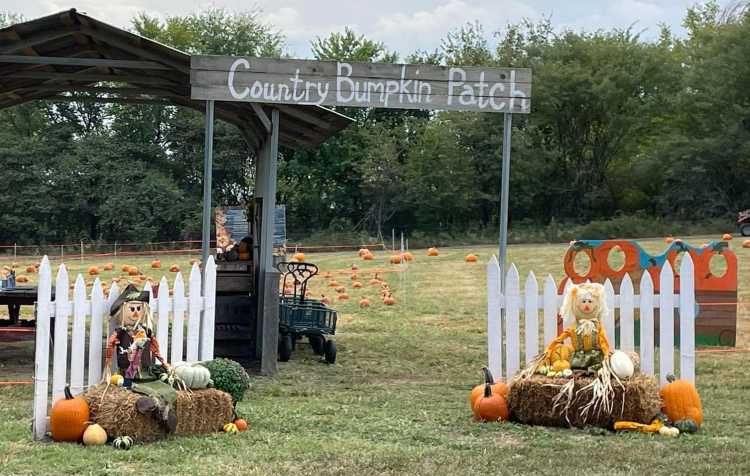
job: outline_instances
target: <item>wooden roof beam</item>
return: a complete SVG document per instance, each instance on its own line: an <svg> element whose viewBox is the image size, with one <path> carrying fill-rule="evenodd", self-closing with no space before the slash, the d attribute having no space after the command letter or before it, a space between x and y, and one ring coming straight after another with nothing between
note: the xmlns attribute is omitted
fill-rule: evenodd
<svg viewBox="0 0 750 476"><path fill-rule="evenodd" d="M5 55L31 47L62 37L70 35L79 30L76 26L72 28L68 28L35 34L19 40L0 46L0 54Z"/></svg>
<svg viewBox="0 0 750 476"><path fill-rule="evenodd" d="M174 81L164 78L125 74L77 73L42 72L30 71L22 71L0 76L0 81L7 78L14 79L38 79L50 81L59 80L82 81L135 82L143 84L162 85L180 84L176 81Z"/></svg>
<svg viewBox="0 0 750 476"><path fill-rule="evenodd" d="M37 56L15 55L0 55L0 63L24 64L41 65L61 65L84 66L92 67L97 66L112 67L124 69L166 70L172 70L167 66L156 62L150 61L117 60L113 59L61 57Z"/></svg>

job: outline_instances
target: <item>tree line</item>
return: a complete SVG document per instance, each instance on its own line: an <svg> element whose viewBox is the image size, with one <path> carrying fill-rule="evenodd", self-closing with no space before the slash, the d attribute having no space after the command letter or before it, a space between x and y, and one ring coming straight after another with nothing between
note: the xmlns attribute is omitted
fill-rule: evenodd
<svg viewBox="0 0 750 476"><path fill-rule="evenodd" d="M583 223L628 215L660 220L731 219L737 211L750 205L750 12L740 5L727 12L712 2L688 9L684 17L685 35L677 36L663 26L656 40L648 40L634 28L590 32L559 30L548 20L507 25L488 35L480 22L458 26L436 42L437 48L400 57L384 44L347 29L311 41L315 59L522 67L533 69L532 114L514 116L510 200L511 226L546 226L552 223ZM4 185L0 190L0 242L37 243L86 240L145 241L199 237L200 232L203 138L203 117L197 112L173 106L39 101L0 111L0 163ZM315 150L281 150L278 201L286 204L289 234L299 237L311 234L356 231L378 237L393 228L430 233L442 230L493 230L498 226L502 114L338 108L356 122ZM285 57L284 34L254 14L211 9L161 20L142 13L132 20L131 30L190 53ZM235 127L218 122L215 129L214 204L236 205L251 198L254 185L254 159ZM2 14L0 26L22 20L16 15Z"/></svg>

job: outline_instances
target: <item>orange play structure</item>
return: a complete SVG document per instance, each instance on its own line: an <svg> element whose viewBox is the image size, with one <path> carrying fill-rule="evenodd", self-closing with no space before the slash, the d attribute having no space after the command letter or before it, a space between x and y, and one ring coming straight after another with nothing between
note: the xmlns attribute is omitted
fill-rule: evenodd
<svg viewBox="0 0 750 476"><path fill-rule="evenodd" d="M609 279L617 291L625 274L629 274L637 294L643 273L647 272L651 275L655 293L659 292L659 276L664 262L669 262L674 272L674 291L679 293L679 265L677 261L680 254L687 253L692 258L694 265L696 300L699 306L696 322L696 342L702 345L735 346L737 319L737 288L738 268L737 257L723 241L713 241L700 247L693 247L679 240L674 240L662 254L651 256L634 240L579 240L571 243L564 257L564 268L566 276L560 283L558 290L561 294L569 278L576 284L587 281L603 283ZM613 251L621 251L624 255L624 263L615 270L611 264L610 257ZM576 257L582 253L588 257L589 267L584 271L576 271L575 266ZM716 259L725 261L725 269L719 274L711 273L711 262Z"/></svg>

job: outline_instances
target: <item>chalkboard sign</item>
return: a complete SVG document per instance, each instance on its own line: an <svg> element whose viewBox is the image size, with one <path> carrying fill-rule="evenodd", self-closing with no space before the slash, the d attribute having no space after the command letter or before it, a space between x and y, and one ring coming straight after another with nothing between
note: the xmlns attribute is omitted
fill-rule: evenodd
<svg viewBox="0 0 750 476"><path fill-rule="evenodd" d="M275 210L274 219L274 228L273 247L284 247L286 243L286 230L285 209L285 205L277 205Z"/></svg>

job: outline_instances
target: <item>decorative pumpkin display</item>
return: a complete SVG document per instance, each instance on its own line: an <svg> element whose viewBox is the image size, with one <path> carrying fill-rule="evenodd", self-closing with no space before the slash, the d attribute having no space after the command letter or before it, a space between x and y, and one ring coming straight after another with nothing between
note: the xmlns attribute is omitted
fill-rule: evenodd
<svg viewBox="0 0 750 476"><path fill-rule="evenodd" d="M161 267L161 263L159 259L156 259L151 262L151 268L154 269L160 269Z"/></svg>
<svg viewBox="0 0 750 476"><path fill-rule="evenodd" d="M321 303L325 304L326 305L330 305L331 303L331 302L330 298L329 298L323 294L321 294L322 298L321 299Z"/></svg>
<svg viewBox="0 0 750 476"><path fill-rule="evenodd" d="M129 436L120 436L115 438L113 442L113 448L120 450L128 450L132 448L133 444L133 439Z"/></svg>
<svg viewBox="0 0 750 476"><path fill-rule="evenodd" d="M339 286L335 288L335 289L337 293L344 293L346 292L346 288L343 286Z"/></svg>
<svg viewBox="0 0 750 476"><path fill-rule="evenodd" d="M247 430L248 429L248 425L245 419L241 418L236 418L233 423L236 427L239 432L243 432Z"/></svg>
<svg viewBox="0 0 750 476"><path fill-rule="evenodd" d="M551 369L556 373L571 368L571 365L569 361L565 360L557 360L552 364Z"/></svg>
<svg viewBox="0 0 750 476"><path fill-rule="evenodd" d="M742 244L742 247L745 248L750 248L750 240L744 240Z"/></svg>
<svg viewBox="0 0 750 476"><path fill-rule="evenodd" d="M90 424L85 430L83 434L83 443L87 446L93 446L102 445L106 444L108 437L106 432L100 425L96 424Z"/></svg>
<svg viewBox="0 0 750 476"><path fill-rule="evenodd" d="M468 254L465 258L465 262L469 263L473 263L477 262L478 258L475 254Z"/></svg>
<svg viewBox="0 0 750 476"><path fill-rule="evenodd" d="M362 308L366 308L370 307L371 303L366 297L363 297L359 302L359 307Z"/></svg>
<svg viewBox="0 0 750 476"><path fill-rule="evenodd" d="M112 263L107 263L103 266L103 270L108 271L112 271L114 268L114 264Z"/></svg>
<svg viewBox="0 0 750 476"><path fill-rule="evenodd" d="M67 385L64 390L64 398L59 400L53 405L50 416L50 430L54 441L63 442L75 442L80 441L83 435L90 417L89 407L86 401L79 397L73 397Z"/></svg>
<svg viewBox="0 0 750 476"><path fill-rule="evenodd" d="M124 382L124 378L122 375L118 374L113 374L110 378L109 383L113 385L119 386L123 386Z"/></svg>
<svg viewBox="0 0 750 476"><path fill-rule="evenodd" d="M696 389L693 384L685 380L677 380L674 375L667 375L668 382L661 390L661 395L663 410L672 422L677 422L683 420L691 420L696 423L696 428L699 428L703 421L702 408L700 397Z"/></svg>
<svg viewBox="0 0 750 476"><path fill-rule="evenodd" d="M29 278L25 275L18 275L16 278L16 282L19 283L27 283L29 282Z"/></svg>
<svg viewBox="0 0 750 476"><path fill-rule="evenodd" d="M490 422L507 420L509 416L509 410L505 398L499 394L492 392L491 385L484 384L484 393L477 400L473 407L473 413L476 420L484 422Z"/></svg>
<svg viewBox="0 0 750 476"><path fill-rule="evenodd" d="M427 250L427 256L431 257L435 257L439 255L438 249L434 247L432 247Z"/></svg>
<svg viewBox="0 0 750 476"><path fill-rule="evenodd" d="M731 241L733 237L732 236L731 234L727 233L726 233L722 235L722 240L725 241Z"/></svg>
<svg viewBox="0 0 750 476"><path fill-rule="evenodd" d="M128 275L131 276L135 276L139 275L139 271L137 267L133 266L130 266L128 270Z"/></svg>
<svg viewBox="0 0 750 476"><path fill-rule="evenodd" d="M402 253L402 259L408 262L410 262L414 260L412 253L407 251L407 252Z"/></svg>
<svg viewBox="0 0 750 476"><path fill-rule="evenodd" d="M390 258L390 263L393 264L400 264L402 261L402 256L400 255L392 255Z"/></svg>
<svg viewBox="0 0 750 476"><path fill-rule="evenodd" d="M383 303L388 306L395 305L396 303L395 298L393 298L392 294L388 294L383 300Z"/></svg>
<svg viewBox="0 0 750 476"><path fill-rule="evenodd" d="M350 299L349 295L344 292L338 295L338 300L342 300L341 301L345 300L349 300Z"/></svg>
<svg viewBox="0 0 750 476"><path fill-rule="evenodd" d="M199 364L192 364L184 362L179 362L173 365L175 375L181 379L189 389L202 389L208 387L211 383L211 374L207 368Z"/></svg>
<svg viewBox="0 0 750 476"><path fill-rule="evenodd" d="M238 430L239 432L237 425L234 423L228 423L224 425L223 430L226 433L233 433L231 434L238 433Z"/></svg>
<svg viewBox="0 0 750 476"><path fill-rule="evenodd" d="M90 266L88 269L88 274L93 276L98 275L99 275L99 268L96 266Z"/></svg>
<svg viewBox="0 0 750 476"><path fill-rule="evenodd" d="M179 272L180 271L180 267L176 264L174 264L170 266L169 271L175 273Z"/></svg>
<svg viewBox="0 0 750 476"><path fill-rule="evenodd" d="M26 272L29 273L33 273L37 270L36 269L33 265L30 265L26 267Z"/></svg>
<svg viewBox="0 0 750 476"><path fill-rule="evenodd" d="M509 393L509 386L503 382L495 382L492 374L488 368L484 367L482 369L484 378L484 382L472 388L469 398L470 407L473 409L476 402L484 393L485 386L489 385L493 393L497 393L507 400Z"/></svg>
<svg viewBox="0 0 750 476"><path fill-rule="evenodd" d="M621 379L628 379L634 374L635 370L634 365L629 356L624 351L616 350L610 355L610 366L614 374Z"/></svg>
<svg viewBox="0 0 750 476"><path fill-rule="evenodd" d="M356 289L359 289L363 287L362 283L358 281L356 281L352 283L352 287Z"/></svg>
<svg viewBox="0 0 750 476"><path fill-rule="evenodd" d="M304 253L300 252L298 252L294 254L292 260L300 263L305 261L305 257Z"/></svg>

